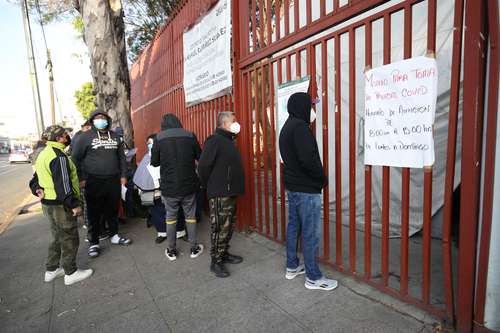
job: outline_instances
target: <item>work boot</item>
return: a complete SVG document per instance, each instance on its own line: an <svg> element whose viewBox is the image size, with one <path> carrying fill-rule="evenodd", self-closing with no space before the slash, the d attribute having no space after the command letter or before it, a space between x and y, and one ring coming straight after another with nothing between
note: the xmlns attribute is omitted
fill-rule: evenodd
<svg viewBox="0 0 500 333"><path fill-rule="evenodd" d="M230 274L226 269L223 263L219 262L216 262L212 261L210 269L215 275L217 277L221 278L225 278L229 276Z"/></svg>
<svg viewBox="0 0 500 333"><path fill-rule="evenodd" d="M241 256L235 255L228 253L226 253L223 258L222 262L224 263L233 264L238 264L242 262L243 260L243 258Z"/></svg>

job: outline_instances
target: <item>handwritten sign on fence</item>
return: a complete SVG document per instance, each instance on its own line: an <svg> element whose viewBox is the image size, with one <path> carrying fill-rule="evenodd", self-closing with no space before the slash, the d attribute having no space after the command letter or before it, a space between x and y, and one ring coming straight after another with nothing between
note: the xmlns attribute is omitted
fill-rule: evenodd
<svg viewBox="0 0 500 333"><path fill-rule="evenodd" d="M438 73L435 59L424 57L416 57L369 70L365 74L365 164L370 165L419 168L434 165L434 151L433 128L436 106Z"/></svg>

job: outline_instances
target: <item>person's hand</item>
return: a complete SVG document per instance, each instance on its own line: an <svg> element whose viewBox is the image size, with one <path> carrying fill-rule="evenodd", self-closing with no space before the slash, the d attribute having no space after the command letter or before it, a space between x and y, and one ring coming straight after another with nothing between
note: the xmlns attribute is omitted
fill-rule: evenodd
<svg viewBox="0 0 500 333"><path fill-rule="evenodd" d="M83 180L81 182L80 180L79 186L80 184L80 188L83 188L81 189L85 188L86 184L86 182L87 181Z"/></svg>
<svg viewBox="0 0 500 333"><path fill-rule="evenodd" d="M125 184L126 186L128 181L126 177L121 177L121 185L125 186Z"/></svg>
<svg viewBox="0 0 500 333"><path fill-rule="evenodd" d="M37 196L41 199L44 199L44 193L43 189L37 189L36 192Z"/></svg>
<svg viewBox="0 0 500 333"><path fill-rule="evenodd" d="M74 216L76 217L82 215L82 209L81 207L77 207L72 209L73 215Z"/></svg>

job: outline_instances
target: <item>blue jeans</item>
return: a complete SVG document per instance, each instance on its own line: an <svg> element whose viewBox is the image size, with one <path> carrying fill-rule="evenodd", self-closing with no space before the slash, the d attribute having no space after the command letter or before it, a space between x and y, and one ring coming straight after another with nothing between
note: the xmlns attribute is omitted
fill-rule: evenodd
<svg viewBox="0 0 500 333"><path fill-rule="evenodd" d="M297 256L298 233L302 233L302 244L305 268L307 278L311 280L317 280L321 278L322 274L318 266L316 258L318 252L319 242L320 215L321 207L321 194L315 194L294 192L288 191L289 217L286 233L287 268L294 269L299 265L299 260Z"/></svg>

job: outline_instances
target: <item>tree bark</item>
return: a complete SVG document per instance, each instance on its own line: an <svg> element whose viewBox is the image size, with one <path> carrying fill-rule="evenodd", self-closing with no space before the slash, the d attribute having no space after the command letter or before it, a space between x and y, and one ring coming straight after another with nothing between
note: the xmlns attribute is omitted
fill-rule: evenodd
<svg viewBox="0 0 500 333"><path fill-rule="evenodd" d="M94 83L94 88L96 92L96 105L104 110L113 118L113 127L121 127L124 131L124 141L131 149L133 145L133 130L130 111L130 82L127 61L125 38L125 30L121 0L78 0L78 10L82 16L84 24L84 39L89 51L91 71Z"/></svg>

